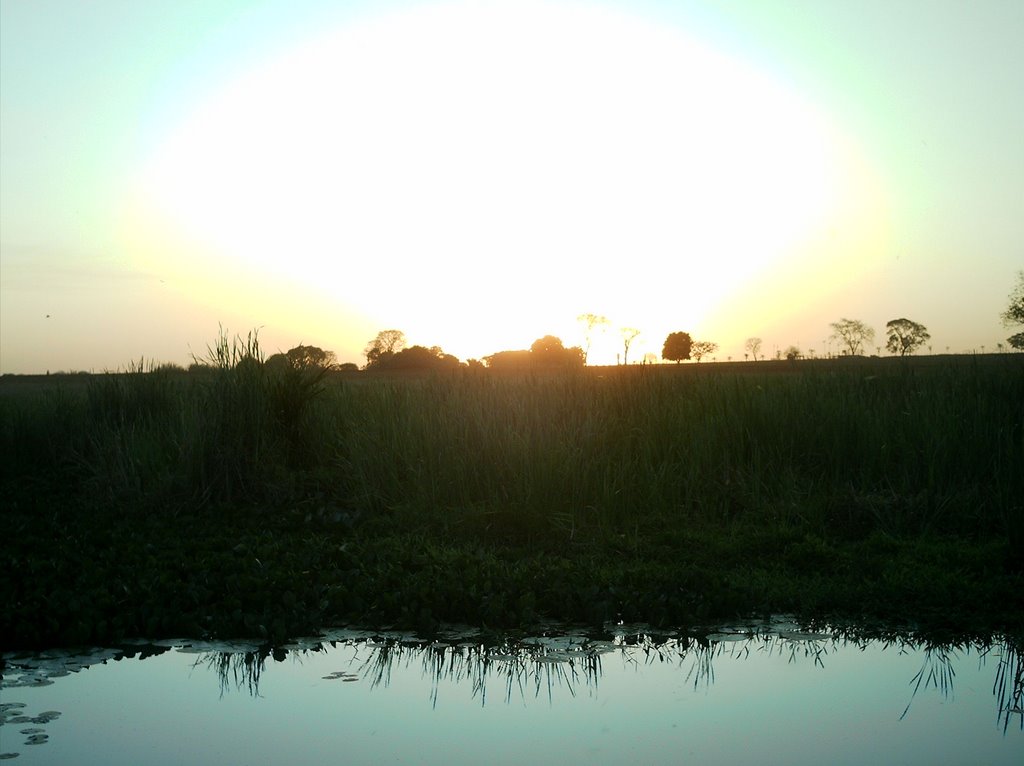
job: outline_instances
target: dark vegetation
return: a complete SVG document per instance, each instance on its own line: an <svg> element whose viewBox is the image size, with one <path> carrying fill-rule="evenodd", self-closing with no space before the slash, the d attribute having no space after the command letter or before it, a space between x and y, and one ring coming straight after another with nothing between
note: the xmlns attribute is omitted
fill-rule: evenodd
<svg viewBox="0 0 1024 766"><path fill-rule="evenodd" d="M559 362L522 371L450 366L419 374L339 372L306 362L264 364L255 336L232 342L222 337L194 372L138 366L117 375L0 378L1 643L8 647L106 642L128 637L245 636L275 641L330 625L354 624L430 629L443 621L512 628L544 618L597 622L620 619L665 626L778 612L960 632L1021 631L1024 611L1024 356L1002 355L583 368L579 349L540 348Z"/></svg>
<svg viewBox="0 0 1024 766"><path fill-rule="evenodd" d="M689 359L691 355L693 340L689 333L679 331L670 333L663 344L662 355L663 360L673 361L678 364L680 361Z"/></svg>
<svg viewBox="0 0 1024 766"><path fill-rule="evenodd" d="M1017 281L1009 296L1009 302L1007 307L1001 315L1005 328L1018 328L1024 325L1024 269L1017 273ZM1024 350L1024 332L1017 332L1006 340L1010 346L1016 349Z"/></svg>

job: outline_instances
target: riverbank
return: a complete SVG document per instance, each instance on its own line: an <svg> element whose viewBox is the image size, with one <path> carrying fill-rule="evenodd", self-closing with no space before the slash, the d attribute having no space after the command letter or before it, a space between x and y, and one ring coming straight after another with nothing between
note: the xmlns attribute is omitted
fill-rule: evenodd
<svg viewBox="0 0 1024 766"><path fill-rule="evenodd" d="M229 365L201 380L143 371L93 379L76 388L33 386L0 397L4 464L0 477L3 517L0 635L5 648L100 643L131 637L247 637L276 641L331 625L357 624L430 630L443 621L508 629L546 619L596 624L617 619L667 626L781 612L974 635L1023 629L1024 365L1014 356L995 363L845 364L732 369L591 371L569 376L498 378L483 374L401 379L276 378L257 367Z"/></svg>

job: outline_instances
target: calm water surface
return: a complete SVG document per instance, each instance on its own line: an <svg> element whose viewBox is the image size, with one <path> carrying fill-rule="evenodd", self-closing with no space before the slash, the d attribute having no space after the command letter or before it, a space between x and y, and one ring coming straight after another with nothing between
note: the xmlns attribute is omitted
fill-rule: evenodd
<svg viewBox="0 0 1024 766"><path fill-rule="evenodd" d="M0 702L0 753L18 763L48 764L591 763L821 764L825 763L1024 764L1023 673L1017 645L1004 641L933 646L907 640L852 640L830 632L808 633L782 619L766 624L719 627L703 636L653 635L641 627L613 626L600 635L561 631L495 643L467 631L453 631L429 642L410 634L338 631L271 651L254 645L177 641L87 651L5 655Z"/></svg>

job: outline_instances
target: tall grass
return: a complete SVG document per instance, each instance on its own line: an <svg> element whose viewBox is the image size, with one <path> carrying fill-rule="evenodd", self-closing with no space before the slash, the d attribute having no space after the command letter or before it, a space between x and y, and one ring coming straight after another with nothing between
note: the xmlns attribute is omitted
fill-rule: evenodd
<svg viewBox="0 0 1024 766"><path fill-rule="evenodd" d="M217 503L274 501L294 497L301 474L317 461L316 450L327 438L318 428L330 420L312 416L312 404L322 391L323 369L267 369L255 332L244 338L221 335L200 362L199 371L186 374L140 361L124 371L92 376L84 390L69 392L61 387L0 398L0 426L5 449L13 456L0 475L12 481L29 476L128 503L178 506Z"/></svg>
<svg viewBox="0 0 1024 766"><path fill-rule="evenodd" d="M31 473L32 466L45 465L134 501L156 498L195 505L223 502L286 503L308 491L331 492L360 512L391 512L397 520L506 539L576 540L587 535L626 535L638 528L755 523L796 526L819 534L857 538L873 533L1007 534L1019 546L1024 528L1024 378L1018 364L815 369L787 374L738 373L679 375L672 370L511 378L472 374L405 380L338 381L311 370L267 371L255 335L230 341L223 335L209 351L206 372L175 376L138 368L91 384L84 402L58 397L3 408L0 426L8 455L26 448L30 457L5 471Z"/></svg>
<svg viewBox="0 0 1024 766"><path fill-rule="evenodd" d="M661 524L772 520L857 536L867 531L984 533L1019 528L1024 494L1024 377L1016 370L965 368L920 372L900 368L881 375L853 371L777 376L732 375L688 377L665 375L497 380L482 377L419 383L385 383L344 392L347 415L346 453L364 502L426 514L457 513L521 531L576 530L587 526L623 530L656 516Z"/></svg>

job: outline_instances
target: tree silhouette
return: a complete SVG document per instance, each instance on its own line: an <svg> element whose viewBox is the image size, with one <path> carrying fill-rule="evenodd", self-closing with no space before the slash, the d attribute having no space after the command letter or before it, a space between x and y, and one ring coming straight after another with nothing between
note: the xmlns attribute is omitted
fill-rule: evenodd
<svg viewBox="0 0 1024 766"><path fill-rule="evenodd" d="M520 372L539 369L550 370L579 368L584 365L584 351L578 346L566 348L559 337L548 335L536 340L529 350L510 350L500 351L483 358L489 369L507 372Z"/></svg>
<svg viewBox="0 0 1024 766"><path fill-rule="evenodd" d="M703 357L714 353L719 347L717 343L706 341L694 341L692 344L691 353L692 357L699 363Z"/></svg>
<svg viewBox="0 0 1024 766"><path fill-rule="evenodd" d="M905 318L889 320L886 326L887 339L886 348L893 353L897 353L901 356L911 354L926 343L930 336L925 326Z"/></svg>
<svg viewBox="0 0 1024 766"><path fill-rule="evenodd" d="M579 347L566 348L561 340L555 336L547 335L537 340L531 345L530 352L532 363L541 366L563 366L572 367L585 365L585 352Z"/></svg>
<svg viewBox="0 0 1024 766"><path fill-rule="evenodd" d="M264 367L269 371L279 373L291 369L291 364L287 354L278 352L268 357L264 363Z"/></svg>
<svg viewBox="0 0 1024 766"><path fill-rule="evenodd" d="M1024 270L1018 272L1016 285L1009 295L1009 304L1007 308L1001 315L1005 327L1009 328L1024 325ZM1008 337L1007 342L1014 348L1024 351L1024 331Z"/></svg>
<svg viewBox="0 0 1024 766"><path fill-rule="evenodd" d="M324 350L318 347L302 345L301 344L287 351L286 357L291 366L297 369L308 368L320 368L329 369L335 366L337 362L334 352Z"/></svg>
<svg viewBox="0 0 1024 766"><path fill-rule="evenodd" d="M367 368L371 367L401 350L406 346L406 338L402 331L392 329L379 332L373 340L369 342L364 350L364 355L367 359Z"/></svg>
<svg viewBox="0 0 1024 766"><path fill-rule="evenodd" d="M496 352L483 358L487 365L488 369L503 372L518 371L525 371L531 368L532 364L531 350L522 349L524 350L507 350Z"/></svg>
<svg viewBox="0 0 1024 766"><path fill-rule="evenodd" d="M584 364L587 363L595 329L600 327L603 332L611 322L605 316L589 313L578 315L577 320L585 325L585 331L584 336L585 344L583 351Z"/></svg>
<svg viewBox="0 0 1024 766"><path fill-rule="evenodd" d="M538 339L531 345L530 349L531 353L539 357L550 355L558 355L564 352L565 348L563 343L560 338L552 335L547 335Z"/></svg>
<svg viewBox="0 0 1024 766"><path fill-rule="evenodd" d="M749 337L745 343L745 350L751 354L755 362L757 362L762 344L762 339L758 337Z"/></svg>
<svg viewBox="0 0 1024 766"><path fill-rule="evenodd" d="M460 366L460 360L453 355L444 353L438 345L429 348L419 345L415 345L381 357L371 368L375 370L435 370L454 369Z"/></svg>
<svg viewBox="0 0 1024 766"><path fill-rule="evenodd" d="M678 364L682 360L690 359L692 347L692 338L687 332L671 332L667 337L662 348L662 358L666 360L674 361Z"/></svg>
<svg viewBox="0 0 1024 766"><path fill-rule="evenodd" d="M624 327L620 329L624 345L623 362L624 365L628 365L628 355L630 346L635 338L639 336L641 333L640 329L629 327Z"/></svg>
<svg viewBox="0 0 1024 766"><path fill-rule="evenodd" d="M831 323L833 330L832 338L845 345L850 355L860 354L864 344L873 341L876 332L860 320L854 320L843 318L839 321Z"/></svg>

